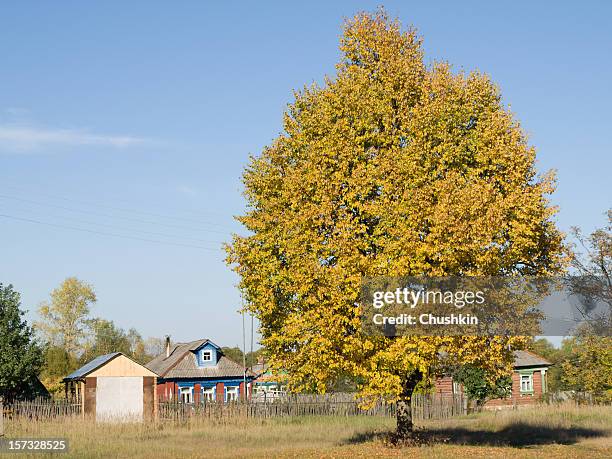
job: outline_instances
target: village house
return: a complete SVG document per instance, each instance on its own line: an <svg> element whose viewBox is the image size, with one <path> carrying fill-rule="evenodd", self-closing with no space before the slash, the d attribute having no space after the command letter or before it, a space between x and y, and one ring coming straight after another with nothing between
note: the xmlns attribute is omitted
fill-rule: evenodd
<svg viewBox="0 0 612 459"><path fill-rule="evenodd" d="M228 402L251 397L253 373L224 355L220 347L208 339L202 339L185 343L171 344L167 337L165 351L147 364L146 367L158 375L157 384L157 395L160 400L179 400L184 403L200 403L206 401Z"/></svg>
<svg viewBox="0 0 612 459"><path fill-rule="evenodd" d="M253 397L258 400L270 400L284 396L287 392L286 387L287 380L286 371L282 371L276 374L272 372L267 364L260 358L257 363L252 368L255 378L253 382Z"/></svg>
<svg viewBox="0 0 612 459"><path fill-rule="evenodd" d="M514 358L511 393L509 397L502 399L495 399L487 401L484 406L491 409L500 408L510 406L535 404L541 400L543 395L547 392L546 375L548 369L552 363L532 352L531 351L514 351ZM451 395L463 393L463 386L456 381L453 381L452 376L445 376L437 379L435 383L435 393Z"/></svg>

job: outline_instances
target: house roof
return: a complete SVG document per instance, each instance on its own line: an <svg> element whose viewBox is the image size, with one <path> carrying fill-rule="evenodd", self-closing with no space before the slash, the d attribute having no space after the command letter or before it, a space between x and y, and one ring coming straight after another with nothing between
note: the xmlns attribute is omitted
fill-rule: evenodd
<svg viewBox="0 0 612 459"><path fill-rule="evenodd" d="M529 351L519 350L514 352L514 368L526 367L543 366L551 366L552 363L540 356L536 354Z"/></svg>
<svg viewBox="0 0 612 459"><path fill-rule="evenodd" d="M68 381L80 379L84 377L88 374L94 371L123 353L116 352L99 356L92 360L73 372L63 379L63 381Z"/></svg>
<svg viewBox="0 0 612 459"><path fill-rule="evenodd" d="M268 364L262 363L257 363L251 367L251 369L255 375L259 376L266 372L268 368Z"/></svg>
<svg viewBox="0 0 612 459"><path fill-rule="evenodd" d="M147 368L165 378L209 378L232 377L244 377L244 369L242 366L228 358L220 351L220 358L215 366L200 367L197 363L195 352L205 344L209 343L219 349L218 346L207 339L202 339L185 343L176 343L171 349L168 358L165 352L156 357L146 365ZM247 370L247 376L254 376L251 372Z"/></svg>
<svg viewBox="0 0 612 459"><path fill-rule="evenodd" d="M166 352L164 351L148 363L145 366L163 377L167 371L177 364L180 359L184 357L186 352L190 351L194 351L206 343L209 340L202 339L186 343L177 343L173 344L168 357L166 357Z"/></svg>

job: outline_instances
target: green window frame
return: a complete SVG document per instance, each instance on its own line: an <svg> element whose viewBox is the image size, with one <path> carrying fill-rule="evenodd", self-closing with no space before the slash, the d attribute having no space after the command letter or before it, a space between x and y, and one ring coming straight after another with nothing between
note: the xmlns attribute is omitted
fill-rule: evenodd
<svg viewBox="0 0 612 459"><path fill-rule="evenodd" d="M519 386L521 394L533 394L534 390L533 371L519 371Z"/></svg>

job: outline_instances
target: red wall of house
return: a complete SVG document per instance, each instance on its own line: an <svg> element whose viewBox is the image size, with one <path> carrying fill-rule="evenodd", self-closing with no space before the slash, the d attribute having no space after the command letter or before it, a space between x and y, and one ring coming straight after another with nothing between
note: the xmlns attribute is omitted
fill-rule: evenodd
<svg viewBox="0 0 612 459"><path fill-rule="evenodd" d="M453 378L450 376L443 376L445 377L440 377L436 379L435 384L435 394L452 395L453 393Z"/></svg>
<svg viewBox="0 0 612 459"><path fill-rule="evenodd" d="M200 403L201 399L201 385L199 384L194 384L193 395L193 399L194 403Z"/></svg>
<svg viewBox="0 0 612 459"><path fill-rule="evenodd" d="M172 394L172 398L176 397L178 393L178 388L175 382L165 382L163 383L159 383L156 387L158 400L169 400L169 394Z"/></svg>
<svg viewBox="0 0 612 459"><path fill-rule="evenodd" d="M217 402L223 403L225 398L224 389L224 384L222 383L217 383L216 386L216 398Z"/></svg>
<svg viewBox="0 0 612 459"><path fill-rule="evenodd" d="M240 399L242 400L246 400L246 398L251 399L251 397L253 389L253 385L251 383L250 387L247 383L247 392L245 392L244 387L244 382L240 382Z"/></svg>
<svg viewBox="0 0 612 459"><path fill-rule="evenodd" d="M506 399L496 399L488 401L484 407L498 407L520 405L528 405L537 403L541 398L543 393L542 374L540 370L536 370L533 374L533 394L520 394L520 375L517 371L512 373L512 396ZM435 384L435 394L453 395L453 384L452 377L448 376L444 376L436 379Z"/></svg>
<svg viewBox="0 0 612 459"><path fill-rule="evenodd" d="M485 407L499 407L519 405L531 405L537 403L541 398L543 393L542 390L542 372L539 370L533 372L533 394L520 394L520 375L518 372L514 372L512 376L512 392L511 397L503 399L496 399L488 401L485 405Z"/></svg>

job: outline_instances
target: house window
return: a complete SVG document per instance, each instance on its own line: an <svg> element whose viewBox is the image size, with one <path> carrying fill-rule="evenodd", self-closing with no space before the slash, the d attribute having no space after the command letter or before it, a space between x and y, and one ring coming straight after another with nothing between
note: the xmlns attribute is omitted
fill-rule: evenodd
<svg viewBox="0 0 612 459"><path fill-rule="evenodd" d="M237 386L231 386L226 388L226 401L228 402L232 401L236 401L238 400L239 392L239 387Z"/></svg>
<svg viewBox="0 0 612 459"><path fill-rule="evenodd" d="M204 388L202 392L203 396L203 398L202 396L203 401L214 401L215 399L215 387L213 386L214 387Z"/></svg>
<svg viewBox="0 0 612 459"><path fill-rule="evenodd" d="M533 392L533 374L521 374L520 377L520 391L523 392Z"/></svg>
<svg viewBox="0 0 612 459"><path fill-rule="evenodd" d="M212 361L212 351L210 350L205 350L201 352L201 361L204 362L208 362Z"/></svg>
<svg viewBox="0 0 612 459"><path fill-rule="evenodd" d="M191 387L181 387L180 390L180 396L182 403L192 403L193 401L193 388Z"/></svg>

